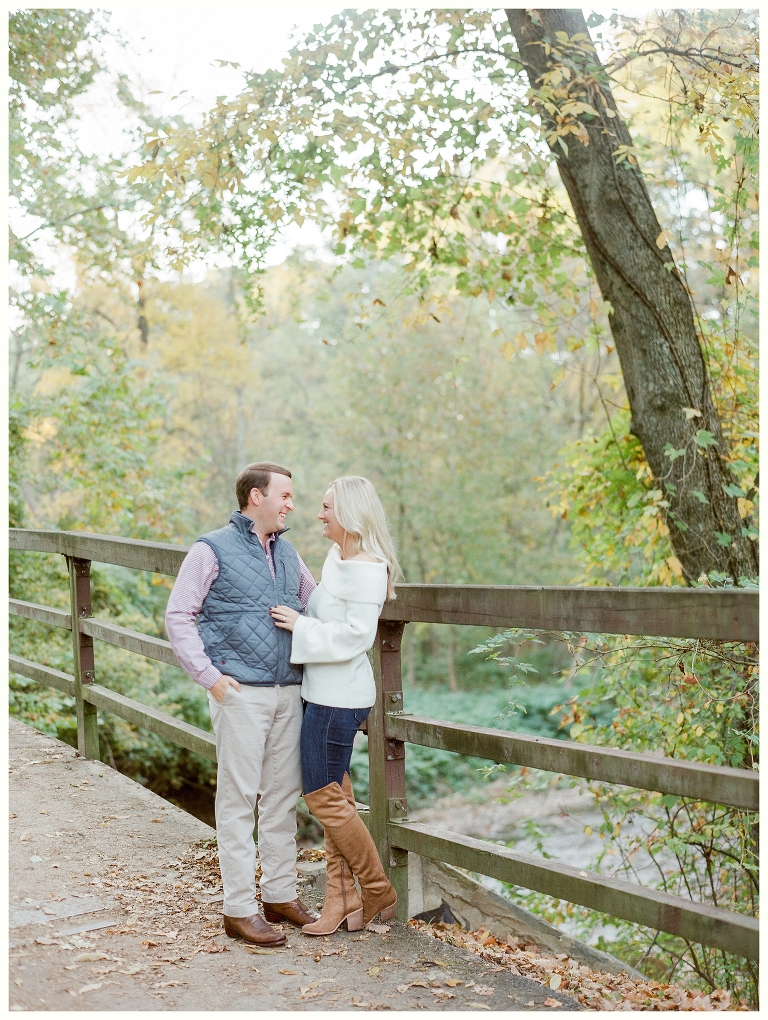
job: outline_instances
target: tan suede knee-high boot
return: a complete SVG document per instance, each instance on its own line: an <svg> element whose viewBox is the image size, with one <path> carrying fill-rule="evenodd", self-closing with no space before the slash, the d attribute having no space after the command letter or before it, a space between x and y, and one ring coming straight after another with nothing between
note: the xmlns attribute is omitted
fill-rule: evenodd
<svg viewBox="0 0 768 1020"><path fill-rule="evenodd" d="M350 804L338 783L333 783L321 789L305 795L305 801L310 810L330 833L332 840L359 881L362 895L365 925L380 913L383 920L394 917L397 899L394 888L386 877L374 843L365 825L359 817L354 804Z"/></svg>
<svg viewBox="0 0 768 1020"><path fill-rule="evenodd" d="M348 864L336 846L328 829L324 829L324 841L326 852L326 894L323 909L319 920L302 927L303 933L310 935L328 935L334 933L345 920L348 931L360 930L363 926L363 905ZM341 789L346 799L356 810L354 793L349 775L345 773Z"/></svg>

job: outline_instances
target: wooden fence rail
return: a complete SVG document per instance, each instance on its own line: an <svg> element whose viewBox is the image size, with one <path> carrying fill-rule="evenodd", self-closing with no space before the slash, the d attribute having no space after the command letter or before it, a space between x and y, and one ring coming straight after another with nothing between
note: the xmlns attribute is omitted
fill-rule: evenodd
<svg viewBox="0 0 768 1020"><path fill-rule="evenodd" d="M477 626L756 642L758 638L758 595L754 590L710 589L548 588L502 586L399 585L397 601L385 605L373 651L378 697L367 724L370 768L370 830L398 892L403 916L407 916L407 853L417 853L755 960L758 952L758 921L754 918L691 901L597 873L591 873L444 830L440 832L407 820L405 743L434 747L482 758L757 811L759 778L755 772L545 738L412 716L404 714L400 649L403 630L407 622L434 622ZM12 598L10 614L72 632L74 675L11 654L10 670L75 698L79 751L87 757L99 757L97 710L110 712L215 762L213 734L96 684L93 641L103 641L139 655L179 666L169 642L91 616L90 568L93 561L176 576L187 550L178 546L83 533L10 529L11 550L61 554L67 558L70 580L70 612Z"/></svg>

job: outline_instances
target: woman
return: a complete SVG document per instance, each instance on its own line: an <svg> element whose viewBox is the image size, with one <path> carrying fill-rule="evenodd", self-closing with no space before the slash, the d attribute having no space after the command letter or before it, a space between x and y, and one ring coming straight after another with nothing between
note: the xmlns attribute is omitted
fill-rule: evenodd
<svg viewBox="0 0 768 1020"><path fill-rule="evenodd" d="M329 935L345 920L349 931L360 929L378 914L384 919L394 917L397 896L383 869L374 842L356 810L349 769L355 735L376 700L376 689L367 653L374 641L380 612L386 599L395 599L394 581L399 571L383 508L372 484L365 478L350 475L331 482L318 517L324 524L322 535L334 543L323 566L322 579L308 603L305 617L287 606L277 606L270 611L277 626L293 632L291 662L305 665L301 692L306 704L301 736L301 759L305 803L325 828L327 891L321 919L302 928L307 935ZM357 892L352 876L357 877L363 898Z"/></svg>

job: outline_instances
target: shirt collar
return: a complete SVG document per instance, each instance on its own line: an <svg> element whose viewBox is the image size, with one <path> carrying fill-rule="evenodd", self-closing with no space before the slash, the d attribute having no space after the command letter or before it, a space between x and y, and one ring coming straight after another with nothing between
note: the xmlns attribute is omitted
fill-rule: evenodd
<svg viewBox="0 0 768 1020"><path fill-rule="evenodd" d="M231 513L230 522L242 530L255 535L254 528L254 522L240 511L236 510ZM266 546L271 548L277 538L288 531L290 527L286 527L269 535L267 539Z"/></svg>

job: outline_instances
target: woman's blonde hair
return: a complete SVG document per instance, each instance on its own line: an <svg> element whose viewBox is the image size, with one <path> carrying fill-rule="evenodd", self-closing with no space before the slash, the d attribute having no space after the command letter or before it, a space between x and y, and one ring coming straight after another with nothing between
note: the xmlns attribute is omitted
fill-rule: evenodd
<svg viewBox="0 0 768 1020"><path fill-rule="evenodd" d="M396 599L395 582L402 574L390 535L384 509L372 483L362 476L344 476L333 481L329 486L334 495L334 514L339 524L351 537L358 547L357 552L362 551L386 563L387 569L387 600Z"/></svg>

